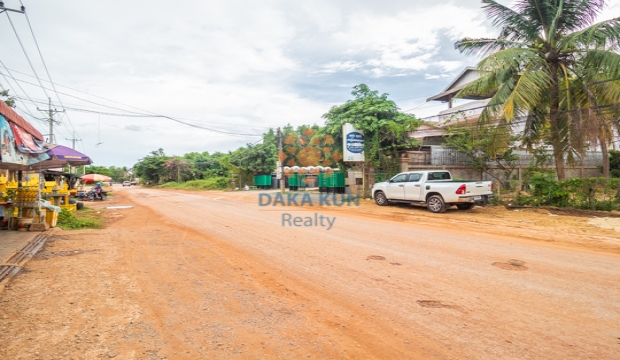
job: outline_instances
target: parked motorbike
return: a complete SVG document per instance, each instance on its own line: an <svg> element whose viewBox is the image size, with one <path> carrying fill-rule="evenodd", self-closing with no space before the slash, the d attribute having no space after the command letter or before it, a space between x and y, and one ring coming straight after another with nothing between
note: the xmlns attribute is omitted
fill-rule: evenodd
<svg viewBox="0 0 620 360"><path fill-rule="evenodd" d="M105 201L107 198L107 192L102 190L101 191L100 193L97 193L95 189L91 189L91 190L87 192L84 196L84 199L89 201L93 201L98 200Z"/></svg>

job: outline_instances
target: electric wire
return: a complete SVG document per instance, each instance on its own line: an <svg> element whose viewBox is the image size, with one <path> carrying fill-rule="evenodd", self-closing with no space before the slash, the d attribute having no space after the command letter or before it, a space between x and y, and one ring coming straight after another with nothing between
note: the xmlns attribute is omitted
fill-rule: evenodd
<svg viewBox="0 0 620 360"><path fill-rule="evenodd" d="M166 119L186 125L192 127L209 131L224 134L236 136L262 136L262 134L255 134L234 132L202 126L186 122L170 116L153 114L154 115L146 114L124 114L116 113L104 112L93 110L84 109L68 107L65 107L65 109L70 110L81 112L97 114L111 116L128 117L141 118L161 118ZM41 103L45 102L39 101Z"/></svg>
<svg viewBox="0 0 620 360"><path fill-rule="evenodd" d="M55 85L51 78L51 75L48 69L37 40L35 35L27 12L24 12L25 17L33 39L41 60L44 68L48 77L50 84L51 84L57 99L62 107L64 107L62 100L56 90ZM74 127L68 114L62 114L66 116L68 122L71 127L72 128L68 130L73 130L74 133L77 134L77 132ZM20 0L21 7L24 7L24 3Z"/></svg>
<svg viewBox="0 0 620 360"><path fill-rule="evenodd" d="M45 70L50 84L51 84L54 91L56 95L57 99L61 105L62 107L62 101L58 95L58 93L56 90L55 85L51 78L51 76L44 59L37 40L31 25L27 12L24 12L25 17L36 47ZM20 5L24 6L23 2L20 0Z"/></svg>
<svg viewBox="0 0 620 360"><path fill-rule="evenodd" d="M40 121L40 119L31 114L28 108L23 101L24 100L20 97L16 95L9 95L8 94L9 98L13 98L19 100L19 101L24 107L25 114L30 116L30 117ZM9 88L5 88L0 82L0 90L5 91L10 90ZM8 79L4 76L3 76L8 85L9 84Z"/></svg>
<svg viewBox="0 0 620 360"><path fill-rule="evenodd" d="M9 76L21 90L26 96L30 101L31 103L35 104L33 100L30 98L28 94L23 88L19 82L13 75L6 66L2 60L0 60L0 65L1 65L6 69ZM22 100L20 97L20 100L24 106L25 111L31 116L36 119L30 112L26 105ZM5 74L1 72L0 73L3 77L7 83L7 84L10 89L10 83L8 79L6 78L6 74ZM16 94L16 99L18 95L14 88L13 90Z"/></svg>
<svg viewBox="0 0 620 360"><path fill-rule="evenodd" d="M25 56L28 61L28 62L40 85L46 97L49 97L43 86L39 77L28 55L16 29L14 25L8 12L6 12L7 17L19 43Z"/></svg>
<svg viewBox="0 0 620 360"><path fill-rule="evenodd" d="M88 100L69 94L61 92L57 93L74 98L78 100L111 109L128 112L128 114L126 114L99 112L104 115L134 117L162 117L166 118L167 116L154 113L147 110L143 110L138 108L135 108L151 114L139 113L103 104L98 103ZM188 121L201 122L212 124L218 124L228 126L234 126L248 128L253 128L266 130L270 127L262 126L253 126L245 124L239 124L223 123L211 121L204 121L191 119L183 119ZM76 111L91 112L97 112L99 111L75 108L63 106L63 108ZM20 79L14 81L19 81L28 84L37 86L36 84ZM182 119L184 118L175 117L175 119ZM121 103L119 104L132 107ZM108 99L102 98L106 101ZM41 100L39 103L43 103ZM84 94L91 95L86 93ZM1 70L0 74L2 74Z"/></svg>

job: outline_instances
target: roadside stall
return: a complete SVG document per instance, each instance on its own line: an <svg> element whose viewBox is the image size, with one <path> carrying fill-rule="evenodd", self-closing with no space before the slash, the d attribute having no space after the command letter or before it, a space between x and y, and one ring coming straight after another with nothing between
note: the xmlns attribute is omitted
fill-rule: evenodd
<svg viewBox="0 0 620 360"><path fill-rule="evenodd" d="M51 205L59 207L64 210L72 212L77 210L76 204L71 204L70 197L77 195L77 190L70 187L72 177L77 177L78 175L66 177L61 175L58 175L50 181L45 181L41 184L40 189L42 198L48 201ZM67 166L75 166L88 165L92 163L91 159L87 156L73 149L60 145L53 145L46 153L51 157L47 160L43 161L34 165L34 167L39 167L40 170L61 168ZM52 172L46 172L49 174Z"/></svg>
<svg viewBox="0 0 620 360"><path fill-rule="evenodd" d="M41 133L2 101L0 101L0 200L2 211L0 218L0 228L15 228L19 219L23 229L28 221L40 220L37 203L39 199L38 194L38 174L29 166L50 158L46 153L44 138Z"/></svg>
<svg viewBox="0 0 620 360"><path fill-rule="evenodd" d="M0 229L10 229L27 230L30 223L39 223L46 222L53 226L53 217L46 214L45 208L55 211L62 209L75 212L75 204L70 204L68 184L61 180L46 182L41 171L71 165L87 165L92 163L89 157L74 150L63 146L45 143L42 135L24 119L0 100Z"/></svg>

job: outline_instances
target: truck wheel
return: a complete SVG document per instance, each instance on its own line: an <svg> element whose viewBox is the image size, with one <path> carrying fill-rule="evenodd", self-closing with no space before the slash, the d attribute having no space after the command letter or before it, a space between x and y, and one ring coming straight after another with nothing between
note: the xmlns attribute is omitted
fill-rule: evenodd
<svg viewBox="0 0 620 360"><path fill-rule="evenodd" d="M474 203L466 203L462 204L458 204L456 205L459 210L469 210L473 209L474 205Z"/></svg>
<svg viewBox="0 0 620 360"><path fill-rule="evenodd" d="M428 198L427 202L427 206L428 210L434 213L442 213L446 211L447 207L443 199L440 195L433 195Z"/></svg>
<svg viewBox="0 0 620 360"><path fill-rule="evenodd" d="M374 197L375 199L376 204L380 206L384 206L388 205L388 201L385 195L382 191L377 191L379 192L376 192Z"/></svg>

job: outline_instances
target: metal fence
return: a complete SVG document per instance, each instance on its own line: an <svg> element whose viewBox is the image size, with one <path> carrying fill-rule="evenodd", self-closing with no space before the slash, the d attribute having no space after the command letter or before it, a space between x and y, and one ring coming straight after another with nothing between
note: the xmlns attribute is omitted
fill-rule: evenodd
<svg viewBox="0 0 620 360"><path fill-rule="evenodd" d="M466 166L472 163L472 157L466 154L457 151L453 149L434 149L430 152L424 151L414 151L408 152L409 158L408 164L414 166L419 165L448 166ZM577 166L598 166L603 164L603 158L601 152L587 152L582 159L577 159ZM517 166L521 167L533 164L535 160L535 155L522 153L522 154L517 153L518 159L513 163ZM551 155L549 161L546 165L551 166L555 166L555 161ZM490 161L489 166L497 163L494 161Z"/></svg>

